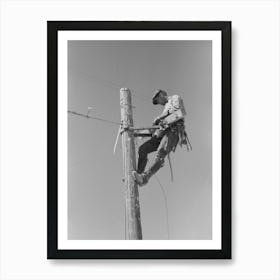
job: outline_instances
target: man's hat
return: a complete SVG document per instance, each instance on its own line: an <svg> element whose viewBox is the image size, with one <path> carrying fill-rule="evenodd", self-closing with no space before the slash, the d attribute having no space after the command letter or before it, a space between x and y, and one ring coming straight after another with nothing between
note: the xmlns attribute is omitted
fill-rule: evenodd
<svg viewBox="0 0 280 280"><path fill-rule="evenodd" d="M167 96L167 93L164 91L160 89L156 90L154 95L152 99L154 105L158 104L157 99L157 98L159 95L160 94L164 95L162 96Z"/></svg>

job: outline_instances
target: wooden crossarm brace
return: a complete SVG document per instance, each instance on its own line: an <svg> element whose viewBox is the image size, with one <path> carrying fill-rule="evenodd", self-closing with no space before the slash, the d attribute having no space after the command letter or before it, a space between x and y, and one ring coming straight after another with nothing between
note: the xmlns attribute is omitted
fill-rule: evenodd
<svg viewBox="0 0 280 280"><path fill-rule="evenodd" d="M134 134L134 137L152 137L153 133L155 130L160 128L160 126L152 126L148 127L131 127L128 129L133 130Z"/></svg>
<svg viewBox="0 0 280 280"><path fill-rule="evenodd" d="M129 127L130 130L135 130L133 131L138 130L147 130L158 129L162 127L158 125L154 125L156 126L144 127L137 127L139 128L135 127Z"/></svg>
<svg viewBox="0 0 280 280"><path fill-rule="evenodd" d="M152 137L152 133L134 133L134 137Z"/></svg>

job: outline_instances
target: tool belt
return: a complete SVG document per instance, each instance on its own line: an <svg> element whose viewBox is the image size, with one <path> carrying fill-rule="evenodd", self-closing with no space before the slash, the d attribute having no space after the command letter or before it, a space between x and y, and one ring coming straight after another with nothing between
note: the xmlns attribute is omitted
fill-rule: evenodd
<svg viewBox="0 0 280 280"><path fill-rule="evenodd" d="M191 150L191 146L189 142L189 141L185 128L184 120L180 120L170 126L170 130L178 135L178 140L176 144L177 145L174 145L173 151L174 153L176 149L178 144L179 144L181 148L184 145L186 145L187 149L190 150Z"/></svg>
<svg viewBox="0 0 280 280"><path fill-rule="evenodd" d="M185 129L185 124L183 119L181 119L167 127L167 128L164 127L161 129L156 130L153 136L160 138L162 138L168 131L172 131L170 132L178 135L178 140L173 149L172 150L174 153L176 149L178 144L179 144L181 148L185 144L189 152L192 148L187 133Z"/></svg>

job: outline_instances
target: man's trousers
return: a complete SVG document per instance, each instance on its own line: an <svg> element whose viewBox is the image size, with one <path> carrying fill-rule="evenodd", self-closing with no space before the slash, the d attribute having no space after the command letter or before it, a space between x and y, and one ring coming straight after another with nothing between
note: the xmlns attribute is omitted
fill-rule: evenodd
<svg viewBox="0 0 280 280"><path fill-rule="evenodd" d="M150 167L145 173L148 179L154 174L163 166L165 157L175 148L179 140L179 138L177 130L169 128L165 132L164 136L160 138L154 136L149 140L144 143L139 147L138 154L138 162L137 173L144 173L147 164L148 158L148 154L157 151L156 154L155 159L153 163Z"/></svg>

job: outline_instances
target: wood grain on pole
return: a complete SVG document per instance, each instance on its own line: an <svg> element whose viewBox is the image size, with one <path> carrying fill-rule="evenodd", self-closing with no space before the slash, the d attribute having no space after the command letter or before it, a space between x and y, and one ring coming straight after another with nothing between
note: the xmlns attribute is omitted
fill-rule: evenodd
<svg viewBox="0 0 280 280"><path fill-rule="evenodd" d="M126 88L122 88L120 92L121 121L123 130L122 135L122 140L123 157L124 165L125 187L126 213L126 224L127 234L126 238L131 240L135 240L142 239L141 219L140 214L140 207L139 198L138 187L134 180L132 176L132 171L136 169L136 159L135 148L134 135L133 131L129 130L130 127L133 127L133 120L132 109L131 94L130 90Z"/></svg>

